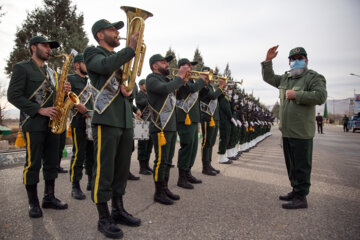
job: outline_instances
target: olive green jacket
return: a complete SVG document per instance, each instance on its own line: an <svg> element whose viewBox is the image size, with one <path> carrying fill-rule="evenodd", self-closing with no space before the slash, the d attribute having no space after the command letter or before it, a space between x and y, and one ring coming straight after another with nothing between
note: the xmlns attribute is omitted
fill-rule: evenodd
<svg viewBox="0 0 360 240"><path fill-rule="evenodd" d="M111 52L101 46L93 47L93 46L85 49L84 54L84 61L92 84L96 89L100 90L115 70L117 70L136 55L134 51L131 47L126 47L118 52ZM132 105L127 98L123 96L120 92L114 100L104 112L100 114L95 111L91 123L123 128L133 128L132 117Z"/></svg>
<svg viewBox="0 0 360 240"><path fill-rule="evenodd" d="M157 111L159 112L169 94L174 92L177 89L184 85L184 81L181 77L176 77L172 80L160 74L152 73L147 76L146 81L146 85L148 100L149 104ZM171 117L164 130L164 132L169 131L177 131L176 124L176 115L175 108ZM150 126L150 133L156 133L160 131L151 121Z"/></svg>
<svg viewBox="0 0 360 240"><path fill-rule="evenodd" d="M229 101L225 95L223 94L221 94L218 99L219 103L220 124L221 125L225 125L230 124L231 118L233 117L232 115L231 106Z"/></svg>
<svg viewBox="0 0 360 240"><path fill-rule="evenodd" d="M316 72L315 71L306 69L304 73L298 76L292 77L286 73L283 75L275 75L273 69L271 60L268 62L262 62L262 74L264 81L279 89L280 103L280 109L279 114L280 122L279 129L281 130L283 137L302 139L312 139L315 134L315 105L322 105L326 100L327 96L326 85L326 81L324 77ZM294 100L290 100L286 99L286 90L296 90L296 96Z"/></svg>
<svg viewBox="0 0 360 240"><path fill-rule="evenodd" d="M68 81L71 85L71 91L75 93L75 94L79 96L80 94L87 85L88 81L87 77L84 78L77 74L70 74L72 75L68 75ZM86 126L85 122L85 118L82 115L82 114L78 112L73 118L71 122L71 126L74 128L77 128L81 126L84 127ZM91 96L90 98L86 104L87 105L85 105L88 110L93 110L93 99Z"/></svg>
<svg viewBox="0 0 360 240"><path fill-rule="evenodd" d="M218 98L221 94L222 96L222 92L219 88L214 91L212 87L210 86L203 88L199 93L199 97L200 101L205 102L203 103L209 104L210 101ZM209 122L211 120L211 116L208 114L201 111L201 121L205 121ZM214 113L213 118L215 121L219 121L220 119L219 111L219 107L217 104L217 107Z"/></svg>
<svg viewBox="0 0 360 240"><path fill-rule="evenodd" d="M203 80L201 78L194 82L191 78L188 82L187 82L185 86L181 86L178 91L177 94L177 99L183 99L187 98L189 94L194 93L199 91L203 88L205 84ZM195 123L200 122L200 111L199 96L198 98L189 112L189 116L192 123ZM186 114L184 110L180 108L176 107L176 112L177 122L185 122Z"/></svg>
<svg viewBox="0 0 360 240"><path fill-rule="evenodd" d="M30 96L38 89L45 79L44 75L40 71L38 67L35 62L31 59L24 61L20 62L14 65L11 78L8 89L7 94L8 101L20 110L30 116L30 117L25 123L22 127L22 131L45 131L49 128L48 126L49 122L49 118L41 115L37 113L41 106L37 103L35 101L29 100ZM43 107L51 107L53 104L56 96L56 92L54 91L51 98L47 101ZM46 72L45 68L40 69L45 73Z"/></svg>
<svg viewBox="0 0 360 240"><path fill-rule="evenodd" d="M146 93L145 93L140 90L136 96L135 100L136 102L137 107L138 107L142 112L147 105L148 105L148 102Z"/></svg>

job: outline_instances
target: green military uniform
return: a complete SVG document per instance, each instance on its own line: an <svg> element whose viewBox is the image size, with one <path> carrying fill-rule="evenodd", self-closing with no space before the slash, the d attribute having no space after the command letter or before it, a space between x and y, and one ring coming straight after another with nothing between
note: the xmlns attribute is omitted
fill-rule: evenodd
<svg viewBox="0 0 360 240"><path fill-rule="evenodd" d="M100 46L95 47L88 47L84 52L84 60L92 85L99 90L103 90L103 92L99 92L94 104L94 113L92 121L93 131L95 159L93 176L92 199L95 203L104 203L111 199L111 197L121 197L125 192L126 184L129 171L130 161L133 144L132 106L128 99L121 94L117 80L115 79L108 81L113 72L119 69L124 64L134 57L135 53L131 47L127 47L116 53L110 51Z"/></svg>
<svg viewBox="0 0 360 240"><path fill-rule="evenodd" d="M172 164L172 159L174 155L176 140L176 115L173 108L166 117L167 120L164 128L160 129L154 124L152 115L152 121L150 124L150 132L152 140L154 144L155 153L154 170L154 182L161 182L168 181L170 169ZM184 83L183 79L179 77L176 77L172 80L160 74L152 73L146 77L146 86L149 106L159 113L167 99L169 101L169 94L173 94L175 90L181 87ZM161 140L161 132L163 132L167 143L163 146L159 141Z"/></svg>
<svg viewBox="0 0 360 240"><path fill-rule="evenodd" d="M213 87L209 85L201 90L199 94L201 105L205 107L201 109L201 124L203 140L202 141L201 154L201 158L204 166L208 166L212 160L212 149L215 144L218 130L219 128L219 123L220 117L219 113L218 100L217 102L218 97L222 95L222 91L219 88L214 91ZM207 110L212 104L216 105L212 117ZM213 124L211 120L215 121ZM206 107L205 105L210 106Z"/></svg>
<svg viewBox="0 0 360 240"><path fill-rule="evenodd" d="M151 138L147 139L149 140L138 140L138 159L140 163L140 165L142 164L148 166L149 160L151 155L153 144L153 142ZM144 112L144 109L147 113L148 111L148 103L147 94L141 91L140 90L136 97L136 104L138 108L139 108L143 115L141 117L146 121L150 121L149 115ZM145 84L145 82L141 84Z"/></svg>
<svg viewBox="0 0 360 240"><path fill-rule="evenodd" d="M229 146L231 132L232 126L231 120L232 118L232 113L230 104L225 93L223 93L223 94L219 96L219 106L220 122L219 126L220 132L220 139L219 143L218 154L225 154Z"/></svg>
<svg viewBox="0 0 360 240"><path fill-rule="evenodd" d="M279 128L282 133L284 154L290 182L294 193L300 196L306 196L309 192L312 161L313 138L315 134L315 125L314 121L315 115L315 105L324 103L327 97L326 86L326 82L323 76L312 70L305 69L300 75L292 75L288 73L281 75L275 75L272 66L272 61L262 62L262 73L264 81L279 89L280 93L280 110L279 114L280 120ZM296 96L294 100L287 100L285 94L287 89L296 90ZM291 50L296 52L299 52L299 48Z"/></svg>
<svg viewBox="0 0 360 240"><path fill-rule="evenodd" d="M82 173L84 162L85 164L85 170L87 175L92 176L92 169L94 162L94 147L93 141L88 139L86 132L86 126L85 117L79 112L75 109L73 109L72 119L71 123L71 127L73 143L73 147L72 151L73 153L70 164L70 182L79 182L82 178ZM84 76L84 78L77 74L73 74L68 76L68 80L72 87L72 91L80 97L81 103L85 105L87 109L91 111L93 108L93 99L91 93L91 87L88 83L88 78Z"/></svg>
<svg viewBox="0 0 360 240"><path fill-rule="evenodd" d="M14 66L7 94L8 101L15 106L20 109L21 113L22 128L26 142L26 160L23 177L23 183L26 185L33 185L39 183L39 174L42 162L43 160L43 172L44 180L54 180L57 176L57 167L59 160L59 135L52 133L49 127L49 118L41 115L36 112L42 107L49 107L53 106L56 94L56 82L52 82L48 79L44 79L51 73L47 71L47 66L39 67L35 61L31 59L14 64ZM44 91L44 93L48 92L48 96L47 101L43 102L42 105L36 100L40 97L32 96L39 89L41 89L46 83L48 87ZM55 75L51 77L55 79Z"/></svg>
<svg viewBox="0 0 360 240"><path fill-rule="evenodd" d="M177 93L177 98L184 99L189 99L189 95L196 93L197 96L195 101L195 96L191 103L192 107L190 109L187 113L184 110L177 105L176 110L177 125L177 129L180 139L180 148L178 154L178 160L177 167L182 170L187 171L191 169L194 164L196 156L198 145L198 124L200 121L200 107L199 102L198 93L204 86L204 81L200 79L196 81L190 79L185 86L180 87ZM188 125L184 122L187 117L187 114L191 121L190 125Z"/></svg>

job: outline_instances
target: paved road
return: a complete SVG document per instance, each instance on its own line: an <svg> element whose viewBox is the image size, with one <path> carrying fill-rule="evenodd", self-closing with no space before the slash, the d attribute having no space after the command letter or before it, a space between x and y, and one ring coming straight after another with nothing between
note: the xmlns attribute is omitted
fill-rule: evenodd
<svg viewBox="0 0 360 240"><path fill-rule="evenodd" d="M142 226L135 228L123 226L124 239L324 239L360 239L360 147L360 133L343 133L341 128L330 126L324 128L325 134L316 136L314 142L312 185L308 199L309 208L300 210L285 210L281 208L281 203L278 199L278 195L290 191L280 143L280 134L277 128L272 129L272 135L248 153L243 154L240 159L231 165L219 165L215 161L213 165L221 170L221 174L215 177L202 176L199 154L193 171L194 175L202 179L204 184L196 185L194 190L184 190L176 186L177 172L174 168L171 172L170 187L172 191L181 195L181 200L171 207L153 203L154 186L151 176L142 176L140 181L128 183L125 204L127 210L142 219ZM69 209L64 211L44 210L42 219L29 219L27 211L27 199L24 187L21 182L23 167L14 167L0 170L0 239L105 239L96 229L97 215L95 207L89 199L89 192L86 193L87 199L83 201L74 200L70 196L71 187L67 173L60 175L56 183L56 196L69 203ZM138 172L138 164L134 153L131 169L134 174ZM43 180L39 185L39 197L42 198ZM68 169L70 160L64 160L62 165ZM85 189L85 180L81 185Z"/></svg>

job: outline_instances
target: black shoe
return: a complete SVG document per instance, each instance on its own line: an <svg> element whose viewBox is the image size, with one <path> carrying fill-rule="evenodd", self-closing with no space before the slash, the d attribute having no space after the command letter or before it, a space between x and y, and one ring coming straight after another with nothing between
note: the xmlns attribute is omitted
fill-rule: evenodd
<svg viewBox="0 0 360 240"><path fill-rule="evenodd" d="M190 183L189 182L186 175L187 172L185 170L179 169L179 175L178 179L177 186L187 189L192 189L195 187Z"/></svg>
<svg viewBox="0 0 360 240"><path fill-rule="evenodd" d="M282 204L282 207L285 209L297 209L306 208L308 207L307 200L305 196L295 196L292 201Z"/></svg>
<svg viewBox="0 0 360 240"><path fill-rule="evenodd" d="M75 182L73 182L72 185L72 189L71 196L75 199L80 200L84 200L86 197L82 191L80 187L79 181Z"/></svg>
<svg viewBox="0 0 360 240"><path fill-rule="evenodd" d="M59 167L58 168L57 172L60 173L68 173L68 170L63 169L65 168Z"/></svg>
<svg viewBox="0 0 360 240"><path fill-rule="evenodd" d="M286 201L291 201L295 196L295 192L292 191L285 195L281 195L279 196L279 200Z"/></svg>
<svg viewBox="0 0 360 240"><path fill-rule="evenodd" d="M151 167L150 169L149 163L149 159L145 160L145 165L146 169L150 171L152 173L153 173L153 169Z"/></svg>
<svg viewBox="0 0 360 240"><path fill-rule="evenodd" d="M87 191L91 191L92 183L92 176L90 175L88 175L88 180L86 188Z"/></svg>
<svg viewBox="0 0 360 240"><path fill-rule="evenodd" d="M107 204L108 203L99 203L97 204L96 204L99 216L98 225L98 231L99 231L105 235L106 237L115 239L119 239L123 237L123 233L121 229L116 226L114 222L110 216L109 210Z"/></svg>
<svg viewBox="0 0 360 240"><path fill-rule="evenodd" d="M169 198L173 200L180 200L180 196L171 192L168 188L168 181L165 181L161 184L163 184L162 186L163 190L168 198Z"/></svg>
<svg viewBox="0 0 360 240"><path fill-rule="evenodd" d="M139 174L146 175L152 175L152 171L149 170L146 165L146 161L141 161L139 160L140 169Z"/></svg>
<svg viewBox="0 0 360 240"><path fill-rule="evenodd" d="M141 224L141 220L137 218L136 218L125 210L123 204L123 197L121 196L119 197L113 197L112 200L112 207L111 216L115 223L121 224L134 227L136 226L140 226Z"/></svg>
<svg viewBox="0 0 360 240"><path fill-rule="evenodd" d="M214 171L218 174L220 173L220 170L214 168L211 164L211 162L209 162L210 169Z"/></svg>
<svg viewBox="0 0 360 240"><path fill-rule="evenodd" d="M168 197L164 190L163 185L165 183L161 182L155 182L155 188L154 201L165 205L170 205L174 204L173 200Z"/></svg>
<svg viewBox="0 0 360 240"><path fill-rule="evenodd" d="M48 208L60 210L67 209L68 207L68 205L67 204L62 202L54 196L54 186L55 180L46 180L45 183L45 189L44 196L42 200L42 208Z"/></svg>
<svg viewBox="0 0 360 240"><path fill-rule="evenodd" d="M228 161L224 162L218 162L221 164L232 164L232 160L229 159Z"/></svg>
<svg viewBox="0 0 360 240"><path fill-rule="evenodd" d="M186 173L186 177L189 182L193 184L198 184L202 183L202 180L196 178L191 174L191 170L187 170Z"/></svg>
<svg viewBox="0 0 360 240"><path fill-rule="evenodd" d="M40 207L39 202L37 195L37 184L33 184L35 185L26 185L26 187L29 203L29 217L34 218L38 218L42 217L42 211Z"/></svg>
<svg viewBox="0 0 360 240"><path fill-rule="evenodd" d="M128 180L134 180L135 181L140 179L141 178L134 175L130 172L129 171Z"/></svg>
<svg viewBox="0 0 360 240"><path fill-rule="evenodd" d="M207 163L203 163L203 167L202 173L206 175L212 176L216 176L217 174L216 172L212 170L209 166L204 166L204 164L205 164Z"/></svg>

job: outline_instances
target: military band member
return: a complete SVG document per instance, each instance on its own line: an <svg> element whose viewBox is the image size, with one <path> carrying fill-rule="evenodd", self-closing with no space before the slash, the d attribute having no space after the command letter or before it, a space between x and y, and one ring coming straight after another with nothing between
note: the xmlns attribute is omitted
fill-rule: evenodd
<svg viewBox="0 0 360 240"><path fill-rule="evenodd" d="M289 179L293 190L289 193L279 197L280 200L289 201L281 206L286 209L308 208L306 196L309 194L312 163L313 140L315 133L315 126L314 122L315 114L315 105L323 104L327 99L326 82L324 77L316 72L307 68L308 64L307 54L304 48L300 47L295 48L290 51L288 59L291 70L282 75L276 75L273 70L272 61L277 55L278 44L268 50L265 61L261 63L262 67L262 74L264 81L279 89L280 95L280 109L279 113L280 119L280 123L279 128L282 133L284 155Z"/></svg>
<svg viewBox="0 0 360 240"><path fill-rule="evenodd" d="M41 166L43 167L43 175L45 182L45 186L44 197L42 201L42 208L67 209L68 205L56 198L54 194L55 180L57 177L57 165L59 161L59 135L52 133L49 127L49 122L50 118L54 118L58 112L57 108L53 106L56 95L57 79L56 73L44 63L50 58L51 49L59 47L59 43L55 41L50 41L41 36L36 36L30 39L29 44L31 58L14 65L10 82L7 94L8 101L20 110L20 124L26 140L26 161L23 174L23 182L26 188L29 204L29 216L33 218L37 218L42 216L42 211L40 207L37 192L37 184L39 181L39 174ZM64 88L68 93L71 89L70 83L65 83Z"/></svg>
<svg viewBox="0 0 360 240"><path fill-rule="evenodd" d="M205 87L201 89L199 93L201 114L201 125L203 140L202 139L201 151L202 167L203 165L202 173L207 175L214 176L221 171L216 169L211 165L212 157L212 150L214 145L215 145L217 133L219 128L219 121L220 119L218 103L218 96L222 95L222 91L225 89L226 85L224 80L219 80L219 86L216 90L208 83L210 82L205 82ZM203 67L201 71L206 72L210 71L210 67Z"/></svg>
<svg viewBox="0 0 360 240"><path fill-rule="evenodd" d="M117 52L113 50L120 45L119 38L119 30L125 25L122 21L111 23L105 19L101 19L94 23L92 27L92 32L94 37L99 44L97 47L88 47L84 52L84 60L92 85L99 91L94 103L94 112L92 120L95 156L91 198L96 205L99 215L98 230L108 237L115 238L121 238L123 235L121 229L114 224L117 223L133 226L140 226L141 220L134 217L125 210L123 204L123 194L124 196L128 176L133 144L132 106L127 97L131 96L131 91L127 92L124 85L120 85L120 83L114 72L119 73L120 67L135 56L135 50L138 39L138 33L129 36L130 42L128 46ZM111 198L112 202L112 211L110 216L107 203Z"/></svg>
<svg viewBox="0 0 360 240"><path fill-rule="evenodd" d="M208 76L204 75L199 79L195 81L193 79L189 79L185 85L180 87L177 93L176 115L177 121L177 129L180 140L180 148L178 152L178 161L177 165L179 172L177 186L187 189L192 189L195 187L191 184L198 184L203 182L199 179L195 178L191 173L191 169L194 164L198 147L198 124L200 120L199 92L204 86ZM188 59L184 58L178 61L178 69L182 66L187 65L191 71L193 67L198 63L196 62L190 62Z"/></svg>
<svg viewBox="0 0 360 240"><path fill-rule="evenodd" d="M150 156L152 151L153 143L151 138L147 139L149 140L138 140L138 159L140 167L140 169L139 173L145 175L152 175L153 172L149 165ZM143 79L139 81L139 86L140 90L136 96L135 101L136 99L136 104L138 108L141 112L141 116L142 120L146 121L150 121L150 117L146 89L145 79Z"/></svg>
<svg viewBox="0 0 360 240"><path fill-rule="evenodd" d="M71 116L71 127L73 143L73 147L72 151L73 153L70 164L70 181L72 184L72 190L71 194L73 198L81 200L86 198L80 187L80 181L82 177L83 166L85 162L86 173L88 176L88 181L87 190L91 190L92 170L94 160L93 153L94 155L93 141L88 138L86 130L87 130L86 122L87 118L91 118L93 107L92 88L88 80L86 67L85 67L83 54L79 53L74 58L74 66L76 73L68 76L68 80L71 84L72 90L80 98L80 103L76 108L72 109Z"/></svg>
<svg viewBox="0 0 360 240"><path fill-rule="evenodd" d="M177 135L176 130L176 119L175 106L176 102L175 91L185 84L189 80L184 77L190 69L188 65L181 66L177 75L172 81L167 76L170 74L168 62L172 60L172 55L165 58L159 54L154 54L149 61L152 73L147 76L146 81L146 86L149 106L151 114L150 133L154 146L155 151L154 172L155 192L154 197L154 201L164 204L169 205L173 204L173 200L178 200L180 199L179 195L173 194L168 188L168 183L170 175L170 170L174 153Z"/></svg>

